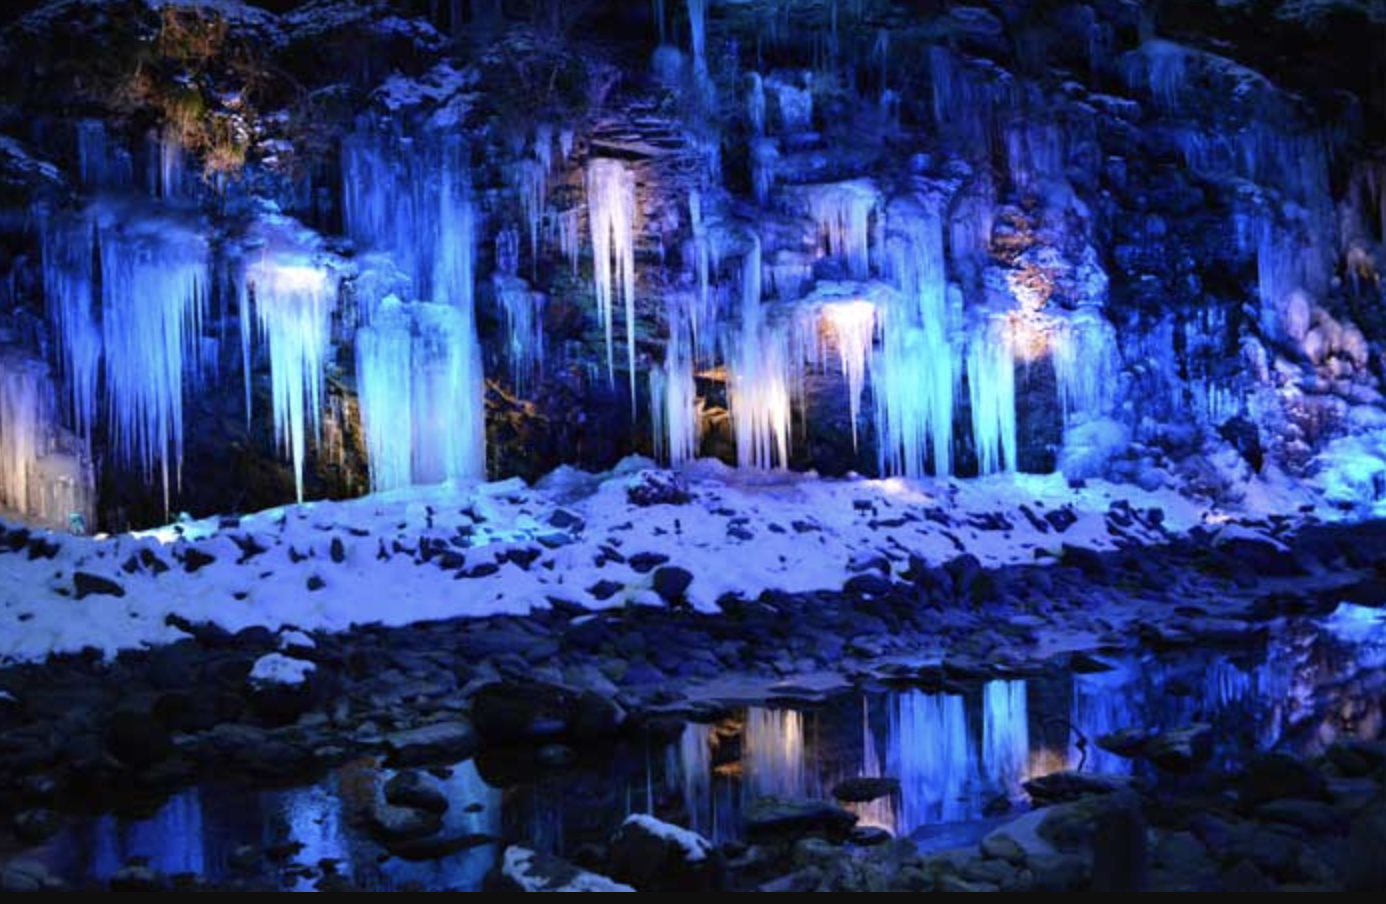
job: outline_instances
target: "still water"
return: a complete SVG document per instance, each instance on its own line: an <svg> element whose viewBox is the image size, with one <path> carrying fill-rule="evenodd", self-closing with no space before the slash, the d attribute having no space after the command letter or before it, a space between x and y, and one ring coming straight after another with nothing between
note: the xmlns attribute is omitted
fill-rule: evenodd
<svg viewBox="0 0 1386 904"><path fill-rule="evenodd" d="M441 781L450 800L443 832L450 837L483 836L495 839L433 861L411 862L388 856L360 827L390 772L369 760L353 762L306 787L262 790L208 784L183 791L149 815L97 817L78 822L31 855L77 885L99 883L134 857L165 874L195 873L214 881L229 874L237 847L301 844L293 860L312 867L329 860L338 874L365 888L477 889L507 842L570 856L587 843L604 841L630 812L650 812L720 841L739 837L744 803L764 794L827 797L836 782L860 775L898 778L900 794L855 808L861 821L936 848L969 842L1024 803L1022 781L1064 768L1123 773L1144 767L1096 748L1096 738L1124 727L1156 731L1202 721L1214 725L1215 759L1228 766L1251 751L1278 748L1311 755L1342 737L1380 737L1386 691L1386 622L1382 611L1345 604L1327 618L1278 622L1267 639L1234 652L1199 650L1111 659L1113 670L1088 674L1057 672L1023 680L994 680L952 694L886 688L840 694L811 710L747 706L712 724L688 724L674 743L626 745L598 763L520 780L490 773L484 761L456 764ZM281 877L285 887L310 891L314 880L288 869Z"/></svg>

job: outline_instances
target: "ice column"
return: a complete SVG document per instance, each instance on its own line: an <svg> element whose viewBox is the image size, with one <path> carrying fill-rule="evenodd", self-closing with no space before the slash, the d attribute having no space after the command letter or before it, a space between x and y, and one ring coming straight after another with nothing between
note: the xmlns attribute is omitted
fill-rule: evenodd
<svg viewBox="0 0 1386 904"><path fill-rule="evenodd" d="M991 317L975 331L969 342L968 355L968 378L972 411L972 424L979 474L984 475L1015 470L1018 450L1015 386L1015 365L1013 347L1012 328L1006 316Z"/></svg>

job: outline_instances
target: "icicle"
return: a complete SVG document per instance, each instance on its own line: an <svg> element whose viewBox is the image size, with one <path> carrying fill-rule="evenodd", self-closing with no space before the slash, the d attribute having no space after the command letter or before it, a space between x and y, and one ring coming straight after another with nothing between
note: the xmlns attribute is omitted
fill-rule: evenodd
<svg viewBox="0 0 1386 904"><path fill-rule="evenodd" d="M868 301L856 301L825 305L820 315L834 338L838 349L841 372L848 385L848 391L853 448L857 448L859 415L862 394L865 386L868 361L873 348L876 326L875 305Z"/></svg>
<svg viewBox="0 0 1386 904"><path fill-rule="evenodd" d="M893 203L888 217L893 233L888 243L887 262L898 292L891 295L881 318L882 347L873 378L880 469L883 474L900 474L915 478L925 475L928 458L932 451L935 475L946 476L952 473L953 420L960 365L952 340L954 331L952 309L949 303L941 216L934 198L922 204Z"/></svg>
<svg viewBox="0 0 1386 904"><path fill-rule="evenodd" d="M381 491L407 486L412 482L412 442L414 434L412 415L413 384L412 347L412 320L402 302L394 296L388 296L373 313L370 326L357 332L357 363L358 389L363 430L365 435L372 490Z"/></svg>
<svg viewBox="0 0 1386 904"><path fill-rule="evenodd" d="M93 259L95 224L88 215L70 219L41 215L42 272L45 295L59 345L58 361L67 391L67 405L77 434L89 448L95 421L102 338L94 308Z"/></svg>
<svg viewBox="0 0 1386 904"><path fill-rule="evenodd" d="M388 255L407 278L410 297L452 310L447 314L431 306L414 306L415 334L424 338L428 354L413 353L414 399L422 393L444 407L414 419L413 480L423 482L485 475L485 430L484 379L474 314L475 216L464 145L458 136L441 131L410 137L395 128L365 125L343 141L344 208L347 232L360 247Z"/></svg>
<svg viewBox="0 0 1386 904"><path fill-rule="evenodd" d="M546 298L542 293L532 290L526 281L515 276L496 273L493 277L495 295L504 316L507 340L507 356L510 367L511 384L517 395L524 396L530 384L542 370L544 355L543 318Z"/></svg>
<svg viewBox="0 0 1386 904"><path fill-rule="evenodd" d="M599 313L605 329L609 380L614 386L614 348L613 313L618 279L625 310L631 401L634 408L636 392L635 341L635 296L634 231L636 211L635 181L632 174L622 161L600 157L588 163L587 192L592 236L595 290Z"/></svg>
<svg viewBox="0 0 1386 904"><path fill-rule="evenodd" d="M763 135L765 129L766 101L764 83L760 73L752 72L747 75L747 113L753 135Z"/></svg>
<svg viewBox="0 0 1386 904"><path fill-rule="evenodd" d="M761 204L767 203L778 174L779 152L775 140L766 138L758 138L752 141L750 151L751 159L753 190L756 201Z"/></svg>
<svg viewBox="0 0 1386 904"><path fill-rule="evenodd" d="M290 457L294 468L296 497L302 503L308 433L318 438L323 400L323 371L330 349L331 318L336 305L337 287L327 268L300 251L266 251L246 267L245 279L252 289L257 326L266 343L270 359L273 417L276 442Z"/></svg>
<svg viewBox="0 0 1386 904"><path fill-rule="evenodd" d="M871 218L880 205L880 197L873 183L868 178L806 187L802 191L810 215L817 225L819 235L825 240L828 254L843 258L851 275L859 279L866 278L870 272L870 252L872 241Z"/></svg>
<svg viewBox="0 0 1386 904"><path fill-rule="evenodd" d="M77 125L76 137L80 179L83 187L90 189L112 189L130 187L134 182L132 161L128 151L111 140L104 120L81 120Z"/></svg>
<svg viewBox="0 0 1386 904"><path fill-rule="evenodd" d="M690 345L689 314L675 309L670 316L670 334L664 364L651 371L651 401L657 453L676 466L695 459L699 448L701 416L693 363L693 351Z"/></svg>
<svg viewBox="0 0 1386 904"><path fill-rule="evenodd" d="M970 339L968 351L968 378L972 410L972 424L979 474L984 475L1015 470L1018 449L1015 386L1015 363L1013 350L1012 329L1006 316L994 316L982 325Z"/></svg>
<svg viewBox="0 0 1386 904"><path fill-rule="evenodd" d="M557 213L554 220L560 252L569 264L572 273L575 277L579 270L581 247L581 208L574 207Z"/></svg>
<svg viewBox="0 0 1386 904"><path fill-rule="evenodd" d="M544 212L547 187L547 168L542 161L535 159L526 159L520 161L513 166L511 174L512 185L519 198L521 211L528 233L532 264L536 271L538 266L540 229Z"/></svg>
<svg viewBox="0 0 1386 904"><path fill-rule="evenodd" d="M1188 48L1168 40L1152 39L1146 41L1136 50L1126 55L1122 62L1122 74L1128 85L1135 88L1145 88L1151 95L1160 109L1166 112L1175 111L1178 107L1188 81L1188 58L1191 52Z"/></svg>
<svg viewBox="0 0 1386 904"><path fill-rule="evenodd" d="M1065 421L1070 424L1074 419L1091 419L1105 416L1112 411L1119 369L1116 331L1097 310L1085 307L1057 323L1050 339L1051 356Z"/></svg>
<svg viewBox="0 0 1386 904"><path fill-rule="evenodd" d="M736 439L738 464L742 467L764 469L788 467L792 417L791 368L788 337L784 330L773 328L763 322L761 311L761 248L758 236L752 235L750 249L743 260L740 334L736 362L733 368L730 403Z"/></svg>
<svg viewBox="0 0 1386 904"><path fill-rule="evenodd" d="M795 74L774 73L764 79L764 92L775 99L775 108L778 112L780 130L790 134L806 132L812 130L814 105L812 89L812 72L793 73Z"/></svg>
<svg viewBox="0 0 1386 904"><path fill-rule="evenodd" d="M691 50L693 55L695 76L700 84L705 84L708 74L706 56L706 16L709 0L688 0L688 12L691 36Z"/></svg>

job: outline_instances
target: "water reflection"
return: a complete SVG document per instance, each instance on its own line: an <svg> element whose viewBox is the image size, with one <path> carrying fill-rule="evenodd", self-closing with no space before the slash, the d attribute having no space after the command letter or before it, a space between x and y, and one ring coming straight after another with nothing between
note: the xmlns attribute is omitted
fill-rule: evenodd
<svg viewBox="0 0 1386 904"><path fill-rule="evenodd" d="M662 748L632 743L594 765L526 780L490 775L469 760L438 780L451 802L443 832L450 837L484 835L566 856L606 839L630 812L651 812L719 841L739 836L744 806L760 794L824 797L843 778L891 776L900 781L900 794L853 806L862 823L923 839L973 825L993 806L1023 799L1022 781L1062 768L1125 773L1141 766L1095 747L1097 737L1123 729L1159 730L1202 720L1214 724L1215 756L1226 765L1254 750L1277 746L1312 755L1344 736L1376 737L1383 728L1382 699L1386 684L1386 624L1379 611L1347 605L1320 622L1296 621L1275 627L1272 642L1234 654L1197 650L1112 660L1112 670L1089 674L1056 673L1025 680L992 681L956 694L911 690L845 694L809 710L748 706L712 724L689 723L674 742ZM347 765L310 788L251 792L208 785L176 795L151 814L123 819L107 815L80 822L38 852L53 871L83 885L100 883L133 858L143 858L158 872L226 876L238 845L302 845L294 860L311 867L326 861L338 874L365 888L477 889L496 862L502 843L476 845L439 860L412 862L389 856L360 829L391 771L363 761ZM291 869L283 876L285 887L307 890L314 881Z"/></svg>

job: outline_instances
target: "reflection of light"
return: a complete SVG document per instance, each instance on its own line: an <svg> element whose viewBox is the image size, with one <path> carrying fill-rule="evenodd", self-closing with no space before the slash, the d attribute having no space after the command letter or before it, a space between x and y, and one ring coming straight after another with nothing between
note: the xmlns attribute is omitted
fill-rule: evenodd
<svg viewBox="0 0 1386 904"><path fill-rule="evenodd" d="M747 710L744 740L744 759L751 787L756 794L804 795L807 789L804 756L803 715L796 711L752 707Z"/></svg>
<svg viewBox="0 0 1386 904"><path fill-rule="evenodd" d="M1027 781L1042 777L1066 770L1069 766L1067 751L1056 750L1051 748L1039 748L1031 751L1026 769L1025 777Z"/></svg>

